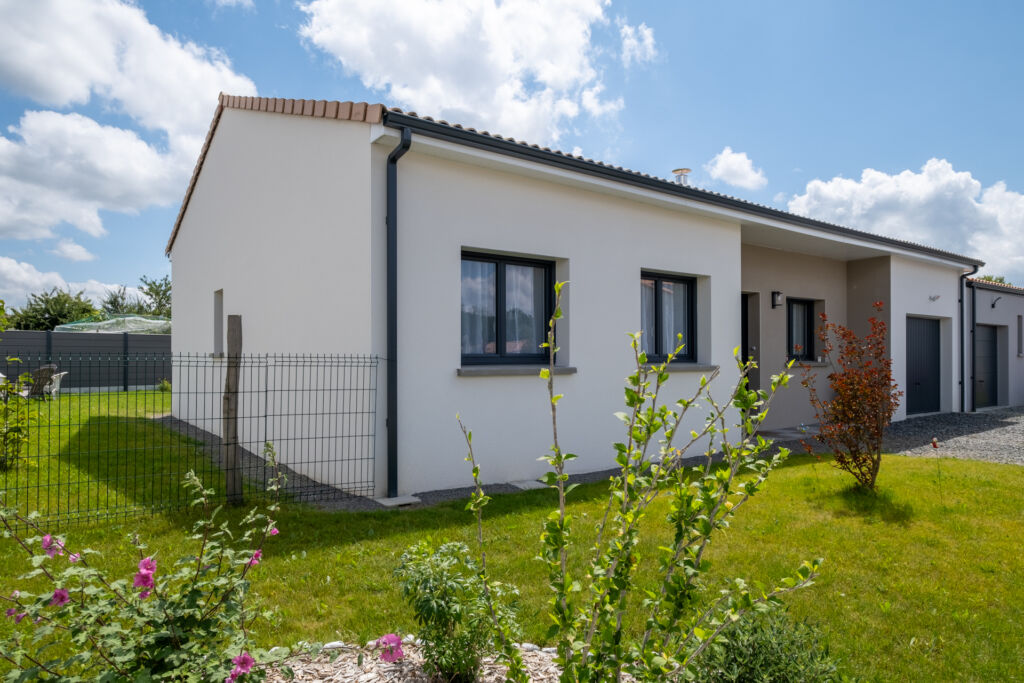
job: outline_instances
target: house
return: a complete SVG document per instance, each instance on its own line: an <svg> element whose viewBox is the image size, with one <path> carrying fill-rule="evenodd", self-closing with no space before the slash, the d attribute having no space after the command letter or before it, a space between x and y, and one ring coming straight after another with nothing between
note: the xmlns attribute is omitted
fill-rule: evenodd
<svg viewBox="0 0 1024 683"><path fill-rule="evenodd" d="M373 452L375 494L392 496L467 484L464 445L454 417L458 412L472 429L486 482L517 481L540 474L551 437L545 390L536 373L545 361L540 349L554 281L568 281L555 361L560 403L560 438L564 448L579 455L576 472L609 468L612 442L621 439L621 426L611 415L622 407L622 384L632 365L626 333L644 329L643 346L657 358L682 334L685 353L672 365L671 394L682 397L716 367L723 371L719 395L736 376L732 353L737 346L760 362L760 386L792 357L816 365L815 314L865 330L875 301L884 301L895 380L907 393L895 417L964 410L964 283L983 262L942 250L845 228L675 182L376 104L222 96L167 248L173 267L176 353L222 351L224 314L243 315L245 353L365 353L384 358ZM814 419L804 391L796 382L776 399L768 427L794 426ZM687 426L700 428L704 415L692 414Z"/></svg>
<svg viewBox="0 0 1024 683"><path fill-rule="evenodd" d="M968 291L966 299L967 323L969 330L965 345L970 365L968 376L972 379L967 385L966 404L968 411L999 406L1024 406L1024 288L970 277L967 282Z"/></svg>

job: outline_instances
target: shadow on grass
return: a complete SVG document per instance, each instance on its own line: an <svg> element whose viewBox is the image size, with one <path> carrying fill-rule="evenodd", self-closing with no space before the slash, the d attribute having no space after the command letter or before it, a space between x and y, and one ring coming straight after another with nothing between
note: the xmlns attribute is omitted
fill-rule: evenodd
<svg viewBox="0 0 1024 683"><path fill-rule="evenodd" d="M834 501L833 514L838 517L860 517L866 519L876 519L886 523L907 526L913 518L915 513L912 504L895 500L893 492L883 489L872 492L855 485L845 488L835 493L819 498Z"/></svg>

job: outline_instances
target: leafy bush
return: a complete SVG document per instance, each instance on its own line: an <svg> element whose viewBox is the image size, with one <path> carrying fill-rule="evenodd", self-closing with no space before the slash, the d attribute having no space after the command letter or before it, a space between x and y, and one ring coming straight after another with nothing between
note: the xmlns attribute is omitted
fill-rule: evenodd
<svg viewBox="0 0 1024 683"><path fill-rule="evenodd" d="M406 550L395 573L401 582L402 593L411 606L420 627L417 636L422 643L426 672L453 683L474 681L482 658L494 644L490 621L493 606L503 623L507 625L514 623L509 601L516 593L495 582L485 588L479 567L470 556L468 547L461 543L447 543L434 550L428 542L423 541Z"/></svg>
<svg viewBox="0 0 1024 683"><path fill-rule="evenodd" d="M869 318L870 332L862 338L846 327L829 321L825 314L821 314L822 323L817 334L823 345L823 354L833 367L827 377L834 396L831 400L821 399L815 384L815 373L808 367L803 368L802 386L806 387L819 424L816 440L832 452L835 466L853 475L860 486L868 490L874 490L881 462L881 453L884 430L890 423L902 395L892 377L891 361L886 343L887 324L876 316ZM883 302L874 302L877 313L883 310ZM803 442L807 452L813 452L811 445Z"/></svg>
<svg viewBox="0 0 1024 683"><path fill-rule="evenodd" d="M30 401L23 393L29 388L30 377L26 372L12 380L6 377L0 379L0 472L15 468L22 458L22 454L29 440L29 428L36 420L37 414Z"/></svg>
<svg viewBox="0 0 1024 683"><path fill-rule="evenodd" d="M697 665L696 679L708 683L756 682L767 683L796 683L837 680L837 666L817 629L806 622L794 621L783 609L770 609L738 623L723 634L722 642L713 644Z"/></svg>
<svg viewBox="0 0 1024 683"><path fill-rule="evenodd" d="M670 374L665 369L682 347L669 356L666 363L652 366L640 346L640 333L631 336L635 367L624 389L627 411L617 414L626 427L625 441L614 444L617 473L610 479L608 499L583 573L571 572L572 520L565 499L572 492L565 466L576 456L562 449L557 430L557 409L562 396L554 390L555 324L562 315L559 303L564 282L555 285L556 307L548 326L549 367L539 374L547 383L553 435L552 453L544 458L551 468L543 480L558 492L558 506L543 523L541 558L546 566L552 595L550 616L562 681L619 681L625 672L642 681L694 676L696 662L727 628L761 605L779 604L779 595L812 584L822 560L806 562L770 590L755 589L736 578L709 600L703 577L709 566L703 555L715 532L728 526L730 517L759 490L770 473L788 457L787 450L768 457L770 443L758 434L774 393L791 379L785 372L772 377L770 392L749 390L747 376L756 364L737 360L739 379L726 402L720 404L709 390L719 371L701 379L692 394L669 403L659 399ZM645 589L637 585L636 571L640 563L641 533L650 505L661 495L669 498L668 524L672 532L673 542L658 549L660 572L655 586ZM480 509L488 502L479 486L479 471L472 447L472 433L463 426L477 490L468 507L476 512L479 530ZM702 429L690 431L682 427L688 410L702 403L710 408ZM501 656L510 666L508 680L526 681L526 674L514 668L515 654L503 639ZM643 633L635 633L626 627L626 613L633 608L644 614ZM689 449L703 449L705 464L690 468L683 466ZM721 465L712 461L719 454Z"/></svg>
<svg viewBox="0 0 1024 683"><path fill-rule="evenodd" d="M75 321L93 315L98 312L91 301L81 291L74 293L54 288L49 291L29 295L27 303L21 309L12 309L9 315L9 324L14 330L51 330L58 325Z"/></svg>
<svg viewBox="0 0 1024 683"><path fill-rule="evenodd" d="M264 541L277 533L275 521L253 509L242 519L243 532L236 540L227 522L215 522L220 508L211 509L212 492L191 472L185 481L205 515L194 524L192 538L198 548L197 554L165 559L147 554L138 537L132 537L134 577L114 580L92 563L98 553L89 549L72 551L65 538L45 533L38 525L36 515L22 516L14 509L0 508L0 525L4 537L11 538L25 551L33 568L22 579L44 577L49 586L41 592L15 591L0 597L9 605L6 613L17 625L13 634L0 645L0 656L13 667L8 680L54 679L231 681L263 679L264 671L256 665L247 628L258 613L247 605L250 571L260 564ZM276 474L269 488L276 494L284 479ZM264 452L273 463L273 449L268 443ZM277 510L276 502L267 507L269 514Z"/></svg>
<svg viewBox="0 0 1024 683"><path fill-rule="evenodd" d="M157 388L159 392L166 393L170 393L172 390L172 385L169 379L165 378L161 378L158 383Z"/></svg>

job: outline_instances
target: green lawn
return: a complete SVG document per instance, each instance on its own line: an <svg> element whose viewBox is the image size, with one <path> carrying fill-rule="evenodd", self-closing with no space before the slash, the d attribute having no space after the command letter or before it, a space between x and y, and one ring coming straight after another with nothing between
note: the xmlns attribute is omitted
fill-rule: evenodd
<svg viewBox="0 0 1024 683"><path fill-rule="evenodd" d="M718 579L737 575L767 583L792 571L802 559L820 556L827 560L817 585L788 597L792 612L821 626L846 672L873 680L1012 680L1024 676L1024 555L1020 551L1024 517L1021 509L1024 468L968 461L918 459L892 456L884 460L877 500L850 492L850 477L804 456L773 474L764 493L741 511L732 528L712 545L713 576ZM258 625L256 636L265 645L340 639L365 641L387 632L414 628L391 573L403 549L422 538L473 542L474 524L459 502L427 509L365 513L327 513L292 505L279 516L280 535L270 541L253 586L275 617ZM543 643L547 624L543 568L534 558L541 519L555 501L550 490L495 497L485 516L489 565L496 577L516 584L522 592L521 618L529 641ZM101 549L111 567L128 576L135 566L125 535L138 528L151 548L166 557L181 552L191 518L179 513L72 529L70 543ZM571 497L579 547L586 547L605 492L603 483L576 488ZM8 541L0 544L0 591L14 588L11 578L27 565ZM643 553L649 560L663 537L654 532L647 537ZM663 507L648 520L651 531L660 526ZM650 562L643 567L642 580L651 580Z"/></svg>
<svg viewBox="0 0 1024 683"><path fill-rule="evenodd" d="M33 400L30 405L37 413L37 422L30 428L30 441L23 453L24 458L17 468L0 473L0 487L6 490L8 503L23 511L36 510L48 517L59 519L76 516L76 511L95 513L126 512L158 506L188 504L181 497L180 481L190 469L202 474L210 486L220 484L213 465L203 452L198 442L166 429L153 419L170 413L171 393L156 391L67 393L54 400Z"/></svg>

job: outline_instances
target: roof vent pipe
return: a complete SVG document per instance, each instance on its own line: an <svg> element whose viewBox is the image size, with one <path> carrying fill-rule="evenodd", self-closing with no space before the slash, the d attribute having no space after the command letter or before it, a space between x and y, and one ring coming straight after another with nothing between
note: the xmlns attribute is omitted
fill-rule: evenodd
<svg viewBox="0 0 1024 683"><path fill-rule="evenodd" d="M672 171L675 178L675 182L681 185L688 186L688 175L692 170L688 168L679 168Z"/></svg>

